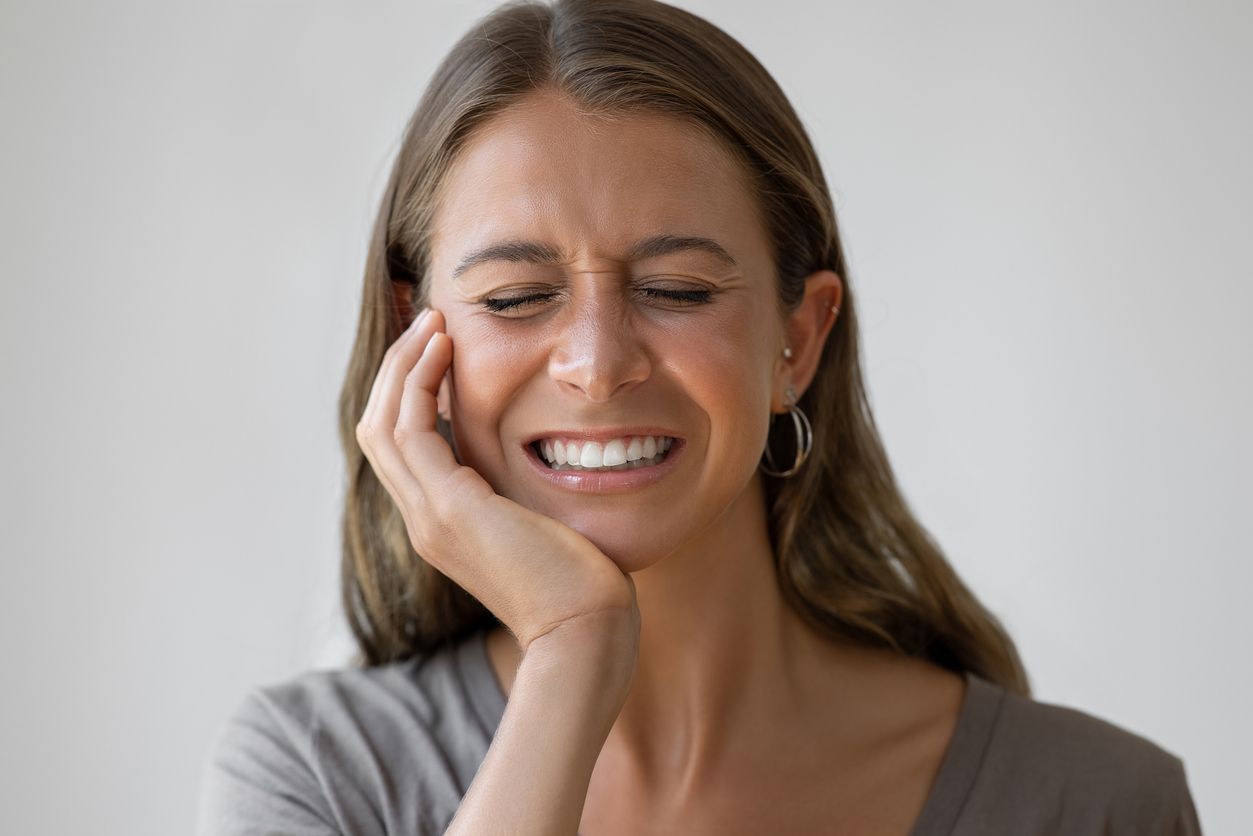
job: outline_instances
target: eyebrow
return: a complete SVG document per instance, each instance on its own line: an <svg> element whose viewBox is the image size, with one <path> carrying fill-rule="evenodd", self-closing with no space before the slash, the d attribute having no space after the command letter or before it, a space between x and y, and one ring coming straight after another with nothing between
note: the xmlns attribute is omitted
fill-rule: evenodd
<svg viewBox="0 0 1253 836"><path fill-rule="evenodd" d="M452 271L454 281L474 266L487 262L500 261L545 264L558 264L563 260L560 253L550 245L536 242L512 240L493 244L470 253L463 257ZM646 259L686 251L702 251L714 256L730 267L738 267L737 263L727 250L715 241L706 237L659 234L635 241L626 252L630 259Z"/></svg>

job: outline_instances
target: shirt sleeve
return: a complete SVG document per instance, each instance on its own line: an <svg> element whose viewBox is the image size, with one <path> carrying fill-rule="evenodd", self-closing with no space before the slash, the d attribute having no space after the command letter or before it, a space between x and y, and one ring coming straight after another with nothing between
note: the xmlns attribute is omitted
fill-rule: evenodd
<svg viewBox="0 0 1253 836"><path fill-rule="evenodd" d="M198 836L341 836L309 759L310 737L295 733L262 691L256 689L248 693L222 726L203 767L195 831Z"/></svg>
<svg viewBox="0 0 1253 836"><path fill-rule="evenodd" d="M1181 760L1176 759L1177 767L1177 775L1173 784L1175 801L1174 806L1173 820L1164 832L1166 836L1201 836L1201 830L1197 810L1188 783L1185 768Z"/></svg>

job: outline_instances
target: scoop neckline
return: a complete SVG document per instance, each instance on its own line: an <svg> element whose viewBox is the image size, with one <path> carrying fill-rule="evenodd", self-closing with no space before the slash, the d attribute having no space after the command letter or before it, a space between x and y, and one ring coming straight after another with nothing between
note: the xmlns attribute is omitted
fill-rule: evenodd
<svg viewBox="0 0 1253 836"><path fill-rule="evenodd" d="M962 673L966 688L956 725L935 779L909 836L950 836L982 768L1006 692L1003 687L967 670Z"/></svg>
<svg viewBox="0 0 1253 836"><path fill-rule="evenodd" d="M935 779L909 836L949 836L981 769L1006 692L1002 687L968 670L961 673L966 685L956 724ZM488 630L480 630L473 641L465 642L462 651L474 654L464 669L473 680L470 695L489 735L494 737L507 705L507 697L493 667L487 647Z"/></svg>

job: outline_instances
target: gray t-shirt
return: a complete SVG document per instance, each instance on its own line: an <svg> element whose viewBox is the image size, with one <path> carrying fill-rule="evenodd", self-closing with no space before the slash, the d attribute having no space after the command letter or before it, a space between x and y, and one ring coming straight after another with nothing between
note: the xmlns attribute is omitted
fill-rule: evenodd
<svg viewBox="0 0 1253 836"><path fill-rule="evenodd" d="M505 710L506 699L487 656L485 632L477 632L438 651L395 664L373 668L309 672L282 683L252 689L225 722L204 765L197 826L198 836L326 836L331 833L352 836L443 834L482 761ZM1083 712L1024 698L968 673L968 688L953 737L912 836L1045 836L1193 836L1201 830L1181 759L1148 740Z"/></svg>

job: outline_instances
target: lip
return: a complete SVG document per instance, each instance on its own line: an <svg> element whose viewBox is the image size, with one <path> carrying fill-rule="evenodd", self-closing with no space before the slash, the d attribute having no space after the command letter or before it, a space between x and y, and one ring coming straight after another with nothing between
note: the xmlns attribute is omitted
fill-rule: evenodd
<svg viewBox="0 0 1253 836"><path fill-rule="evenodd" d="M620 493L634 491L654 483L663 478L675 468L686 447L685 440L671 435L674 440L664 459L658 464L629 470L584 472L570 470L554 471L539 457L532 445L535 440L552 436L543 434L522 445L528 461L537 474L547 482L564 490L580 493ZM599 440L596 435L585 433L569 433L566 437ZM664 432L629 432L625 435L670 435ZM618 438L620 435L607 435L608 439Z"/></svg>

